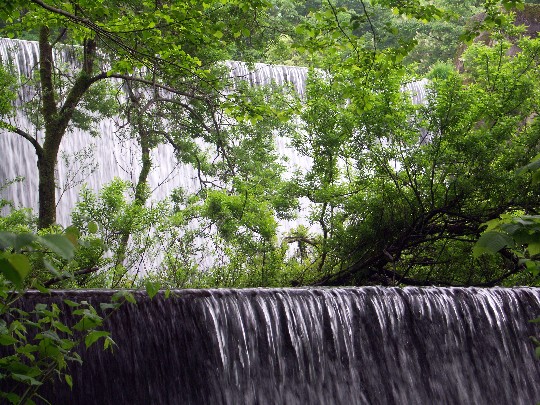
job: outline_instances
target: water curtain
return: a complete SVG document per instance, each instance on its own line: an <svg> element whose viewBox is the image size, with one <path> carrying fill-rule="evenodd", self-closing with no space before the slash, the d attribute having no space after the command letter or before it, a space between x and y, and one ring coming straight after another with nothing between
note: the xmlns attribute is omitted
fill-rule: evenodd
<svg viewBox="0 0 540 405"><path fill-rule="evenodd" d="M427 288L366 288L302 289L191 290L173 291L168 299L159 294L151 300L143 293L135 293L138 304L126 304L108 320L106 326L119 346L111 353L95 347L83 352L84 366L73 367L74 387L72 392L65 384L54 384L49 393L56 405L159 404L285 404L289 405L342 404L462 404L532 404L540 402L540 361L534 357L534 346L528 336L539 334L539 327L528 321L540 314L540 290L532 288L503 289ZM62 299L108 302L114 291L57 291L45 300L63 305ZM45 299L40 293L28 293L24 305L30 307Z"/></svg>

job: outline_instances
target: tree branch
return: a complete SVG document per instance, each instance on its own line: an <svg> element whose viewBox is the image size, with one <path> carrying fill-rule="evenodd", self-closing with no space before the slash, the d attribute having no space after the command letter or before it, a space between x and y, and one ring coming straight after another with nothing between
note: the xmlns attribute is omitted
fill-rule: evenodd
<svg viewBox="0 0 540 405"><path fill-rule="evenodd" d="M101 269L98 267L90 267L88 268L82 269L77 271L72 274L68 274L52 278L44 283L44 286L48 288L52 285L70 278L93 273L98 271Z"/></svg>
<svg viewBox="0 0 540 405"><path fill-rule="evenodd" d="M189 73L210 84L210 82L189 69L171 60L166 60L159 57L154 53L150 52L143 52L139 50L141 47L127 45L125 40L118 35L98 25L89 19L77 16L62 9L51 6L45 3L41 0L29 0L34 4L48 11L62 16L74 23L87 28L96 33L96 35L102 38L107 47L114 49L107 41L108 41L124 51L129 55L144 63L149 69L159 65L168 65Z"/></svg>
<svg viewBox="0 0 540 405"><path fill-rule="evenodd" d="M89 79L93 82L104 79L109 78L113 78L122 79L128 81L141 83L149 85L169 92L175 94L202 101L208 102L208 98L201 95L197 95L192 93L188 93L167 85L156 83L155 81L137 77L123 74L107 72L103 72Z"/></svg>
<svg viewBox="0 0 540 405"><path fill-rule="evenodd" d="M37 140L30 135L26 132L4 121L0 121L0 127L6 129L11 132L15 133L19 135L30 142L34 148L38 157L41 158L43 155L43 149L42 147Z"/></svg>
<svg viewBox="0 0 540 405"><path fill-rule="evenodd" d="M311 245L315 247L318 247L318 243L312 239L302 236L287 236L282 239L288 243L304 242L305 243Z"/></svg>

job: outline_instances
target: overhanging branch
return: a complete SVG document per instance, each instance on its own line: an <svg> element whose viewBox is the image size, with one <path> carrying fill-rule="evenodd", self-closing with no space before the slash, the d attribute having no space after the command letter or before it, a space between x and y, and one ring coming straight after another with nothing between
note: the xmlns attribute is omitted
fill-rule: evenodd
<svg viewBox="0 0 540 405"><path fill-rule="evenodd" d="M195 72L171 60L166 60L161 58L154 53L140 51L141 47L127 45L125 40L115 32L106 29L87 18L77 16L60 8L54 7L45 3L41 0L29 0L34 4L50 12L64 17L73 23L84 27L94 32L97 36L102 38L107 46L114 50L110 43L122 50L132 57L144 63L147 67L152 68L159 65L167 65L196 76L201 80L210 83L209 81L200 76Z"/></svg>
<svg viewBox="0 0 540 405"><path fill-rule="evenodd" d="M30 142L36 151L36 155L40 158L43 156L43 149L37 140L30 135L26 132L4 121L0 121L0 127L17 134L25 139Z"/></svg>

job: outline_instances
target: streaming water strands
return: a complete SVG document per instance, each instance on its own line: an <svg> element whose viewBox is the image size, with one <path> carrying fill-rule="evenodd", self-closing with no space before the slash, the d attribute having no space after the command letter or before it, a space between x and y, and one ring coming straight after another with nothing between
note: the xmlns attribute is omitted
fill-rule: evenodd
<svg viewBox="0 0 540 405"><path fill-rule="evenodd" d="M62 193L58 191L57 222L65 226L71 223L70 214L77 201L82 184L86 184L92 190L96 191L116 177L135 182L140 172L140 148L135 140L118 138L118 125L113 119L102 119L99 123L99 138L92 137L88 132L76 129L67 134L62 142L59 159L63 152L73 160L74 154L91 146L98 165L94 173L73 180L82 182ZM35 152L29 142L16 135L0 129L0 182L13 179L17 176L23 176L26 181L11 186L2 192L0 196L14 202L15 206L30 207L37 211L37 192L38 188L37 163ZM161 144L153 152L152 160L153 166L149 176L149 183L153 201L161 200L169 196L173 189L181 187L189 193L199 190L200 186L195 169L191 165L178 164L172 147L167 144ZM244 78L254 85L270 84L273 80L278 85L289 83L299 92L303 94L307 73L307 68L287 66L272 66L261 64L255 64L253 70L248 70L248 65L242 62L228 61L225 65L230 68L232 77ZM5 64L12 65L21 82L27 81L38 64L38 42L0 38L0 61ZM276 138L276 147L279 154L288 158L291 171L296 168L309 166L309 160L296 154L288 145L284 138ZM57 168L57 186L60 191L66 188L66 181L80 166L67 167L59 162ZM76 62L71 48L67 47L55 57L68 65ZM18 106L35 96L31 86L25 86L19 95ZM19 110L14 121L24 128L33 128L27 116ZM30 130L38 140L42 140L43 132ZM296 225L292 221L289 227Z"/></svg>
<svg viewBox="0 0 540 405"><path fill-rule="evenodd" d="M74 128L62 140L59 158L64 154L73 162L75 153L91 148L96 159L87 159L87 163L98 163L95 171L91 174L77 173L81 165L66 166L60 161L57 167L57 182L58 190L57 222L65 226L71 223L70 214L77 201L82 184L86 184L91 190L96 191L116 177L135 182L140 172L140 148L135 140L123 139L117 135L118 125L114 120L105 118L99 122L98 138L93 137L87 132ZM37 212L37 198L38 183L36 154L29 142L14 134L0 128L0 183L21 176L25 178L24 182L13 185L0 193L1 197L13 202L16 207L31 207ZM167 144L160 144L153 152L152 160L153 166L149 176L149 186L153 191L152 200L157 201L168 197L173 189L181 187L188 192L195 192L200 186L195 169L191 165L178 164L172 147ZM256 63L251 67L244 62L228 61L224 63L230 70L231 78L243 78L253 85L265 85L274 82L279 85L290 84L300 95L304 96L308 71L305 67L299 67ZM26 83L38 65L38 42L0 38L0 62L12 66L18 77L19 83ZM308 169L311 164L310 159L301 155L288 145L288 141L281 137L276 137L276 146L278 154L288 161L288 172L292 173L295 169ZM421 103L425 98L425 81L407 83L404 88L410 92L414 103ZM42 142L43 131L35 131L28 117L19 110L14 121ZM72 48L66 47L56 55L65 65L76 65L76 59ZM34 97L35 89L28 84L22 90L17 101L18 106ZM282 224L282 232L301 224L308 225L304 217L298 220ZM68 182L79 183L70 188Z"/></svg>
<svg viewBox="0 0 540 405"><path fill-rule="evenodd" d="M57 167L57 222L65 226L71 223L70 215L77 202L83 184L96 193L116 177L136 184L141 168L141 152L137 141L119 134L119 124L114 119L102 118L98 125L99 137L94 137L88 132L73 128L62 140ZM30 207L37 213L38 199L37 155L28 141L13 133L0 129L0 185L19 176L25 177L23 182L14 184L0 192L0 197L13 202L15 207ZM178 163L173 148L167 144L160 144L152 153L152 168L147 179L152 193L149 204L169 197L174 189L181 188L188 194L197 192L201 186L196 169L192 165ZM278 65L255 64L251 66L243 62L227 61L224 65L229 68L231 80L243 79L255 86L273 83L280 85L288 84L304 97L308 72L308 68ZM28 83L38 65L38 42L0 38L0 61L12 67L20 83ZM290 147L288 140L276 135L275 140L276 151L287 168L285 176L290 176L298 169L305 171L311 167L311 160ZM299 203L297 219L281 220L279 224L279 234L284 235L290 230L302 224L313 233L321 230L309 221L310 202L304 197ZM39 142L43 142L43 132L35 129L27 115L19 108L13 122L37 138ZM192 259L204 270L214 265L214 260L206 247L208 242L200 239L195 242L202 246L200 255ZM76 48L66 46L58 51L55 57L65 66L77 65ZM414 102L419 103L425 99L425 81L408 83L404 88L410 92ZM133 271L145 273L148 269L157 267L160 260L148 255L139 261ZM16 103L18 108L35 97L36 88L24 84ZM62 156L66 157L67 164L63 162Z"/></svg>
<svg viewBox="0 0 540 405"><path fill-rule="evenodd" d="M72 392L60 385L53 387L50 397L55 404L142 404L288 404L379 404L383 405L400 404L534 404L540 400L540 386L538 382L540 363L534 356L534 348L528 336L540 334L539 327L527 321L540 315L540 289L391 288L367 287L363 288L311 289L188 290L174 292L169 300L160 295L151 300L141 293L136 293L139 303L135 305L127 304L111 317L107 325L118 346L112 354L95 347L84 353L84 366L74 369L74 387ZM63 298L107 302L113 291L57 291L49 299L32 292L26 297L25 307L45 300L59 302Z"/></svg>

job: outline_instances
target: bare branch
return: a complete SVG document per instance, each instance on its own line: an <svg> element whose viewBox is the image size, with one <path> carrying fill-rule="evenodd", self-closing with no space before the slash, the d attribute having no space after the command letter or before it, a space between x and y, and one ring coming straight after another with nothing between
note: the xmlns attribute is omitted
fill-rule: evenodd
<svg viewBox="0 0 540 405"><path fill-rule="evenodd" d="M103 72L89 79L93 82L104 79L109 78L115 78L122 79L128 81L141 83L161 89L171 93L183 96L190 98L208 102L208 98L202 95L198 95L193 93L189 93L185 92L173 87L162 84L156 83L155 81L133 76L116 73L107 72Z"/></svg>

